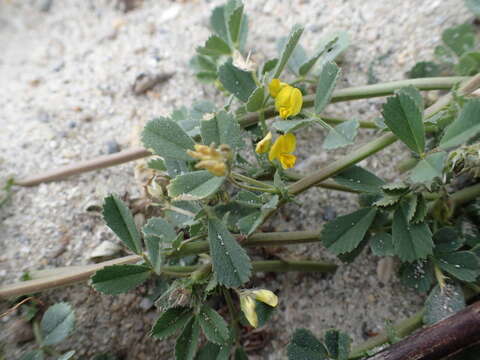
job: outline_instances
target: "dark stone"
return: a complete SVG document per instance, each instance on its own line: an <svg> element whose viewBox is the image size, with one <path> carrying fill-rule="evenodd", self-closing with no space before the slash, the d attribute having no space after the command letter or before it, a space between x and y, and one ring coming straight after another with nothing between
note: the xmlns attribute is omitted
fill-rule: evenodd
<svg viewBox="0 0 480 360"><path fill-rule="evenodd" d="M114 140L110 140L106 142L107 152L109 154L111 154L116 153L120 151L120 145Z"/></svg>
<svg viewBox="0 0 480 360"><path fill-rule="evenodd" d="M323 209L323 213L322 218L326 221L331 221L335 219L337 215L336 211L333 207L329 206L325 206Z"/></svg>

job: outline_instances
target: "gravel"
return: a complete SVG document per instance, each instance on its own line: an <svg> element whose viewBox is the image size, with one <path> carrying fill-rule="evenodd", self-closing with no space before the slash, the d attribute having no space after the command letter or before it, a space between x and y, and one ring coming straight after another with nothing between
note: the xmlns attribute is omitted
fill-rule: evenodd
<svg viewBox="0 0 480 360"><path fill-rule="evenodd" d="M203 98L222 104L223 99L213 88L196 82L187 65L194 51L208 36L208 15L220 1L128 1L128 13L114 1L13 1L0 1L0 76L2 83L0 90L0 178L27 176L67 164L139 145L138 134L145 122L156 116L167 115L175 108ZM306 29L301 43L312 50L322 35L337 30L345 30L350 34L353 44L343 58L340 87L367 84L370 64L378 81L400 80L416 61L431 59L443 29L472 19L460 0L398 0L386 2L372 0L268 1L248 1L246 6L250 19L249 45L257 62L276 54L275 38L286 34L294 23L304 24ZM101 204L106 193L115 192L133 199L141 196L141 188L132 163L73 177L65 181L16 190L10 203L0 209L1 284L13 283L27 270L89 263L88 256L102 241L118 242L97 213L85 211L89 206ZM331 326L350 332L356 342L381 329L387 320L399 320L413 313L422 304L423 298L400 285L394 276L389 280L377 275L378 259L367 250L351 264L342 266L334 275L288 274L273 277L261 276L252 283L278 291L280 299L279 310L267 330L273 340L252 355L252 359L284 359L287 342L295 328L305 327L320 336ZM128 359L171 358L172 342L150 339L147 334L157 314L144 299L148 289L142 286L131 293L115 297L98 294L83 284L38 294L44 302L67 301L74 306L77 317L75 334L59 348L72 349L89 358L100 352L111 352ZM268 225L279 231L318 228L324 221L357 208L355 196L313 189L298 197L306 206L288 205ZM298 137L298 170L314 170L350 151L351 147L326 154L320 147L324 135L320 129L311 129ZM388 180L397 177L393 167L408 151L399 143L360 164ZM372 99L328 106L328 114L366 119L378 116L382 100ZM8 359L14 359L33 344L18 346L6 340L7 326L19 319L14 313L0 319L0 339ZM132 93L132 86L139 75L144 73L159 74L175 73L173 77L140 95ZM306 245L283 251L287 256L336 260L319 245ZM357 141L364 143L372 139L373 131L362 131ZM0 313L10 305L2 302Z"/></svg>

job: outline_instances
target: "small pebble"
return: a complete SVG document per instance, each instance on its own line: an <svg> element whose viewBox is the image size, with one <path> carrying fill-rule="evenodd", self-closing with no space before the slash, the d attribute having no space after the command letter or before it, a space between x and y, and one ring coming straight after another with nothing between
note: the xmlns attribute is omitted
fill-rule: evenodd
<svg viewBox="0 0 480 360"><path fill-rule="evenodd" d="M111 154L119 152L121 149L120 150L120 145L114 140L110 140L106 142L107 152L109 154Z"/></svg>

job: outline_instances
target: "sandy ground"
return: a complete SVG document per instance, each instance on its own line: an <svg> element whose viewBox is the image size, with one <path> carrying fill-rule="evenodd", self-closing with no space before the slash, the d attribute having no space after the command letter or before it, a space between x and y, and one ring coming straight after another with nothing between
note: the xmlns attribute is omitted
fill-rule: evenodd
<svg viewBox="0 0 480 360"><path fill-rule="evenodd" d="M174 108L200 99L221 100L212 88L196 83L187 64L194 51L208 36L208 16L219 1L140 1L134 10L124 13L111 1L66 1L47 1L0 1L0 178L24 176L135 145L139 127L154 116L167 115ZM345 30L351 35L353 44L345 55L340 87L366 84L368 66L381 55L391 54L373 70L380 81L399 80L416 61L430 59L444 28L472 19L460 0L396 0L385 2L370 0L278 1L247 1L246 7L250 18L249 46L258 60L275 55L275 38L286 34L294 23L304 23L306 30L301 43L311 50L323 34L335 30ZM15 282L26 270L89 263L88 254L103 240L117 241L98 215L85 211L91 205L100 205L104 196L110 192L139 196L139 186L134 177L133 163L78 176L65 181L16 190L9 206L0 207L0 284ZM306 327L319 335L332 326L351 332L357 342L383 327L385 321L401 319L414 312L422 302L422 298L401 286L394 277L385 285L379 281L376 270L378 260L367 251L359 259L329 276L291 274L254 280L278 292L281 300L278 312L267 331L274 339L251 357L259 359L285 359L285 345L296 327ZM101 296L83 284L42 294L40 299L50 302L61 300L74 304L77 316L76 333L59 348L76 350L87 358L105 350L121 355L125 359L171 359L171 344L150 339L146 334L156 316L155 310L145 310L143 299L146 288L119 297ZM355 198L339 193L314 189L300 196L305 206L290 205L270 224L277 230L316 228L328 218L356 209ZM299 137L299 168L307 172L352 149L326 153L320 150L322 131L303 132ZM407 151L398 144L362 164L389 180L395 177L394 165ZM331 114L366 119L378 116L380 99L329 106ZM135 78L143 72L161 73L175 71L175 77L146 95L136 96L130 91ZM6 359L14 359L32 344L17 346L6 338L15 316L0 318L0 343L4 342ZM292 255L318 259L334 259L319 244L292 249ZM359 142L367 142L373 133L361 132ZM2 302L0 310L8 308Z"/></svg>

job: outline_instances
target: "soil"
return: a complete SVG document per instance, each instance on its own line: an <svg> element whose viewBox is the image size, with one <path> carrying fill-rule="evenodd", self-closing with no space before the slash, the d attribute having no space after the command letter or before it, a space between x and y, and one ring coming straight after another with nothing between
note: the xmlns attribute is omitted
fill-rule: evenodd
<svg viewBox="0 0 480 360"><path fill-rule="evenodd" d="M0 109L0 176L2 181L11 176L19 178L85 159L139 145L138 134L144 123L154 117L168 114L175 108L205 98L222 105L224 99L210 86L201 84L194 79L187 63L195 50L209 36L208 19L212 9L223 2L217 1L151 1L13 0L0 2ZM342 76L337 87L367 84L370 68L378 81L401 80L416 61L430 60L444 28L473 20L461 0L396 0L392 1L360 0L245 1L250 23L248 46L257 62L275 56L277 37L286 35L294 23L304 24L306 30L301 42L306 49L313 49L323 34L343 29L350 34L352 45L342 59ZM86 210L101 205L106 194L114 192L134 198L140 196L141 190L134 164L130 163L31 188L17 188L7 206L0 207L0 285L15 282L28 270L90 263L89 255L104 239L119 243L103 222L99 213ZM284 359L286 345L296 327L308 328L320 337L328 328L335 327L349 332L357 343L382 329L386 322L403 319L419 308L425 298L400 285L395 275L384 271L377 258L367 249L351 264L342 265L334 275L297 274L261 275L251 284L277 291L280 299L278 310L267 328L257 338L267 338L266 344L251 353L251 359ZM140 287L131 293L115 297L100 295L84 284L40 293L37 298L48 304L65 300L73 305L77 317L75 334L59 346L60 350L76 349L77 355L90 359L95 354L108 352L126 359L172 359L172 342L152 339L147 334L158 313L145 300L147 287ZM298 197L302 207L290 203L268 226L278 231L315 229L328 220L357 208L356 197L338 192L313 189ZM324 134L320 128L300 133L298 140L298 169L307 172L321 167L353 149L326 152L320 149ZM361 164L387 180L396 178L395 164L409 153L405 147L397 143ZM329 105L328 114L370 120L378 116L382 98ZM12 327L20 317L14 312L0 319L0 343L7 359L16 359L34 344L30 341L19 345ZM319 244L300 246L283 251L282 256L338 261ZM174 73L173 77L143 94L137 95L131 89L140 74ZM361 131L357 144L373 140L374 131ZM1 302L0 313L12 304Z"/></svg>

